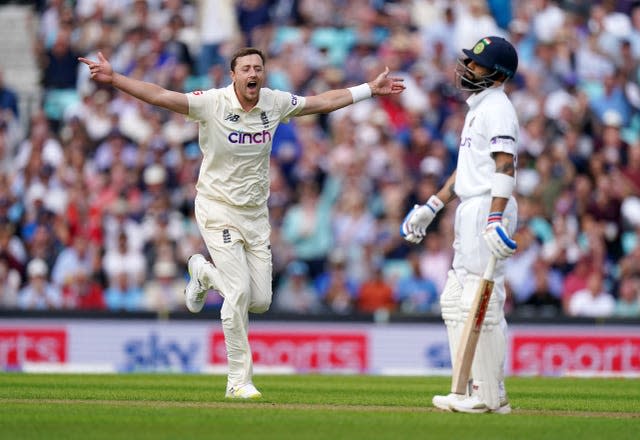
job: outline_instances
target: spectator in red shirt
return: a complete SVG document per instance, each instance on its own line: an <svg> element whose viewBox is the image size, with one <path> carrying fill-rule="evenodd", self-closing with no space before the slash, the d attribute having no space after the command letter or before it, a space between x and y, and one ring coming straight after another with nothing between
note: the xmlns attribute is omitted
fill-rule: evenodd
<svg viewBox="0 0 640 440"><path fill-rule="evenodd" d="M373 313L380 310L385 310L390 312L396 310L396 303L394 297L393 287L385 280L383 273L383 267L382 262L373 262L374 265L372 278L367 280L362 283L359 290L356 305L357 312L369 313Z"/></svg>

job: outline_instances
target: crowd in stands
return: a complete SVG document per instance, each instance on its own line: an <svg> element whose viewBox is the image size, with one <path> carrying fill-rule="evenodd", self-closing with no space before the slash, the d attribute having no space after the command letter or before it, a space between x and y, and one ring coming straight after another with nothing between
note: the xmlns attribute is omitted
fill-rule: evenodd
<svg viewBox="0 0 640 440"><path fill-rule="evenodd" d="M19 115L16 95L0 76L0 302L2 308L182 312L187 258L196 251L208 255L197 229L193 215L194 186L201 158L195 123L92 82L78 56L94 59L101 50L118 72L181 92L227 86L230 53L250 44L267 52L268 87L306 95L362 83L386 66L405 79L406 91L400 95L363 101L328 115L301 117L280 126L273 143L270 202L274 280L273 311L304 314L400 312L410 314L437 314L439 295L451 262L454 203L441 212L421 245L411 245L400 237L399 226L409 207L426 201L454 168L466 107L465 98L453 86L453 68L462 48L470 48L481 36L501 35L513 42L519 53L518 75L506 86L521 120L516 193L519 204L518 253L507 261L508 313L534 317L640 317L640 1L474 0L234 0L40 0L34 9L38 25L35 51L41 71L43 93L40 108L28 115ZM222 298L212 293L207 308L219 308ZM29 121L21 131L19 121Z"/></svg>

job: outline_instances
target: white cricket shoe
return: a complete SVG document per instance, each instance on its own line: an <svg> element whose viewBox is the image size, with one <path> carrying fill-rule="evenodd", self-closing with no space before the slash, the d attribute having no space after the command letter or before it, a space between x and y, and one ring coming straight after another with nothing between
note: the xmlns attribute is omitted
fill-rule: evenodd
<svg viewBox="0 0 640 440"><path fill-rule="evenodd" d="M197 313L201 311L205 303L209 288L203 283L203 277L207 262L204 256L200 254L193 254L188 261L188 270L190 277L190 279L184 291L186 305L189 311L193 313Z"/></svg>
<svg viewBox="0 0 640 440"><path fill-rule="evenodd" d="M261 399L262 395L251 382L247 384L232 386L227 386L225 397L231 399L252 399L250 400Z"/></svg>
<svg viewBox="0 0 640 440"><path fill-rule="evenodd" d="M505 415L511 413L512 409L508 400L504 399L506 400L501 400L499 408L496 409L491 411L492 413Z"/></svg>
<svg viewBox="0 0 640 440"><path fill-rule="evenodd" d="M447 395L438 395L434 396L432 400L432 404L436 407L442 410L451 412L452 410L451 405L455 402L463 400L465 397L465 395L451 393Z"/></svg>
<svg viewBox="0 0 640 440"><path fill-rule="evenodd" d="M473 395L462 400L455 401L451 405L451 409L456 412L471 413L485 413L490 411L490 409L477 395Z"/></svg>

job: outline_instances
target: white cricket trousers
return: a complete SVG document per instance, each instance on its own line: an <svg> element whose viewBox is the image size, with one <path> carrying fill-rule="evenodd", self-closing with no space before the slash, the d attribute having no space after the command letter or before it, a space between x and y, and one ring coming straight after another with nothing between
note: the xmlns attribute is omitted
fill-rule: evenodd
<svg viewBox="0 0 640 440"><path fill-rule="evenodd" d="M272 296L272 258L270 244L270 226L267 206L261 207L241 207L233 206L197 195L195 201L195 216L200 232L215 265L223 277L228 290L221 293L224 299L221 311L221 318L227 352L228 368L228 386L241 385L252 382L253 366L252 355L248 338L249 321L248 313L265 313L270 307Z"/></svg>
<svg viewBox="0 0 640 440"><path fill-rule="evenodd" d="M454 248L454 255L452 267L461 285L465 285L467 276L482 277L490 256L490 252L482 235L486 227L492 199L490 195L469 198L461 202L457 208L455 217L453 250ZM504 261L498 261L494 274L494 289L493 293L503 304L505 299L504 280ZM502 218L508 220L507 230L512 238L517 227L517 201L511 196Z"/></svg>

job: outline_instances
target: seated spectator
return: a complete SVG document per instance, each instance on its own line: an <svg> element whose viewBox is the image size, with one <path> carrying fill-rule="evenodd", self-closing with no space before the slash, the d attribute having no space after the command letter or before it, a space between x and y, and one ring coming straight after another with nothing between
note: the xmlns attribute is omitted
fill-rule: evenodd
<svg viewBox="0 0 640 440"><path fill-rule="evenodd" d="M186 281L182 278L178 277L177 268L175 262L171 260L157 260L153 266L153 278L145 283L144 290L147 298L146 302L151 310L159 312L169 312L183 309L184 305L184 290L186 286Z"/></svg>
<svg viewBox="0 0 640 440"><path fill-rule="evenodd" d="M297 313L303 314L310 313L317 313L322 310L322 305L314 288L309 279L309 270L306 263L299 261L292 261L287 266L285 277L276 289L273 309L280 312Z"/></svg>
<svg viewBox="0 0 640 440"><path fill-rule="evenodd" d="M0 252L0 309L13 309L17 308L18 302L18 292L22 281L20 273L15 269L10 266L7 256Z"/></svg>
<svg viewBox="0 0 640 440"><path fill-rule="evenodd" d="M333 252L329 258L328 268L325 273L321 274L317 280L317 289L320 297L326 307L332 312L340 314L348 314L352 312L354 300L356 297L358 289L358 282L348 275L346 268L346 257L343 251L339 249Z"/></svg>
<svg viewBox="0 0 640 440"><path fill-rule="evenodd" d="M439 230L428 233L424 241L424 248L420 254L419 262L422 278L432 281L435 285L438 292L442 292L446 283L447 275L449 269L453 258L453 250L446 237L446 227L441 221Z"/></svg>
<svg viewBox="0 0 640 440"><path fill-rule="evenodd" d="M111 280L120 276L123 271L129 275L132 286L141 287L146 277L146 261L143 253L139 250L134 249L130 246L127 234L123 231L119 234L118 241L118 245L116 249L109 250L105 253L103 261L103 268L109 279Z"/></svg>
<svg viewBox="0 0 640 440"><path fill-rule="evenodd" d="M285 212L282 228L282 237L284 241L292 246L296 259L304 261L309 267L310 275L312 279L321 273L332 245L331 222L331 199L327 194L321 195L319 185L313 180L309 179L299 183L298 194L298 202L290 206Z"/></svg>
<svg viewBox="0 0 640 440"><path fill-rule="evenodd" d="M102 286L91 273L90 270L81 266L66 280L62 287L62 294L65 308L77 310L106 310L106 305L104 298L104 290Z"/></svg>
<svg viewBox="0 0 640 440"><path fill-rule="evenodd" d="M372 278L366 280L361 284L357 294L356 309L358 312L369 313L373 313L382 310L389 312L396 310L396 303L392 286L386 280L383 274L383 261L377 261L373 263Z"/></svg>
<svg viewBox="0 0 640 440"><path fill-rule="evenodd" d="M578 291L587 288L587 280L589 276L594 270L592 263L592 259L590 255L584 255L579 258L574 267L565 277L561 298L563 306L563 310L566 315L571 315L569 308L572 296Z"/></svg>
<svg viewBox="0 0 640 440"><path fill-rule="evenodd" d="M617 317L640 317L640 276L629 276L621 279L619 291L614 310L613 315Z"/></svg>
<svg viewBox="0 0 640 440"><path fill-rule="evenodd" d="M108 309L112 311L125 311L129 312L138 311L144 311L147 307L144 294L142 288L130 282L129 274L125 270L121 270L114 273L112 278L109 281L110 285L105 292L105 301Z"/></svg>
<svg viewBox="0 0 640 440"><path fill-rule="evenodd" d="M81 233L72 238L70 244L63 249L58 255L53 266L51 278L53 283L60 288L61 288L75 278L77 273L82 271L86 274L90 272L94 250L88 241L88 237Z"/></svg>
<svg viewBox="0 0 640 440"><path fill-rule="evenodd" d="M533 264L533 284L532 293L528 299L523 303L518 305L516 310L520 316L555 317L562 314L562 308L560 298L562 283L562 277L558 272L550 268L547 262L540 258Z"/></svg>
<svg viewBox="0 0 640 440"><path fill-rule="evenodd" d="M28 281L25 287L20 290L18 297L18 308L25 310L48 310L59 309L63 307L63 300L60 290L53 285L48 280L48 268L46 262L40 258L36 258L27 263L27 271Z"/></svg>
<svg viewBox="0 0 640 440"><path fill-rule="evenodd" d="M587 279L587 286L583 289L579 290L573 294L569 303L569 312L570 316L579 317L608 317L613 315L616 301L614 297L608 292L604 290L603 275L597 271L590 274Z"/></svg>
<svg viewBox="0 0 640 440"><path fill-rule="evenodd" d="M435 283L431 280L422 276L420 272L420 256L416 251L410 253L408 258L411 268L411 273L407 276L399 278L395 288L395 297L402 311L408 313L423 313L436 312L438 308L438 291Z"/></svg>

